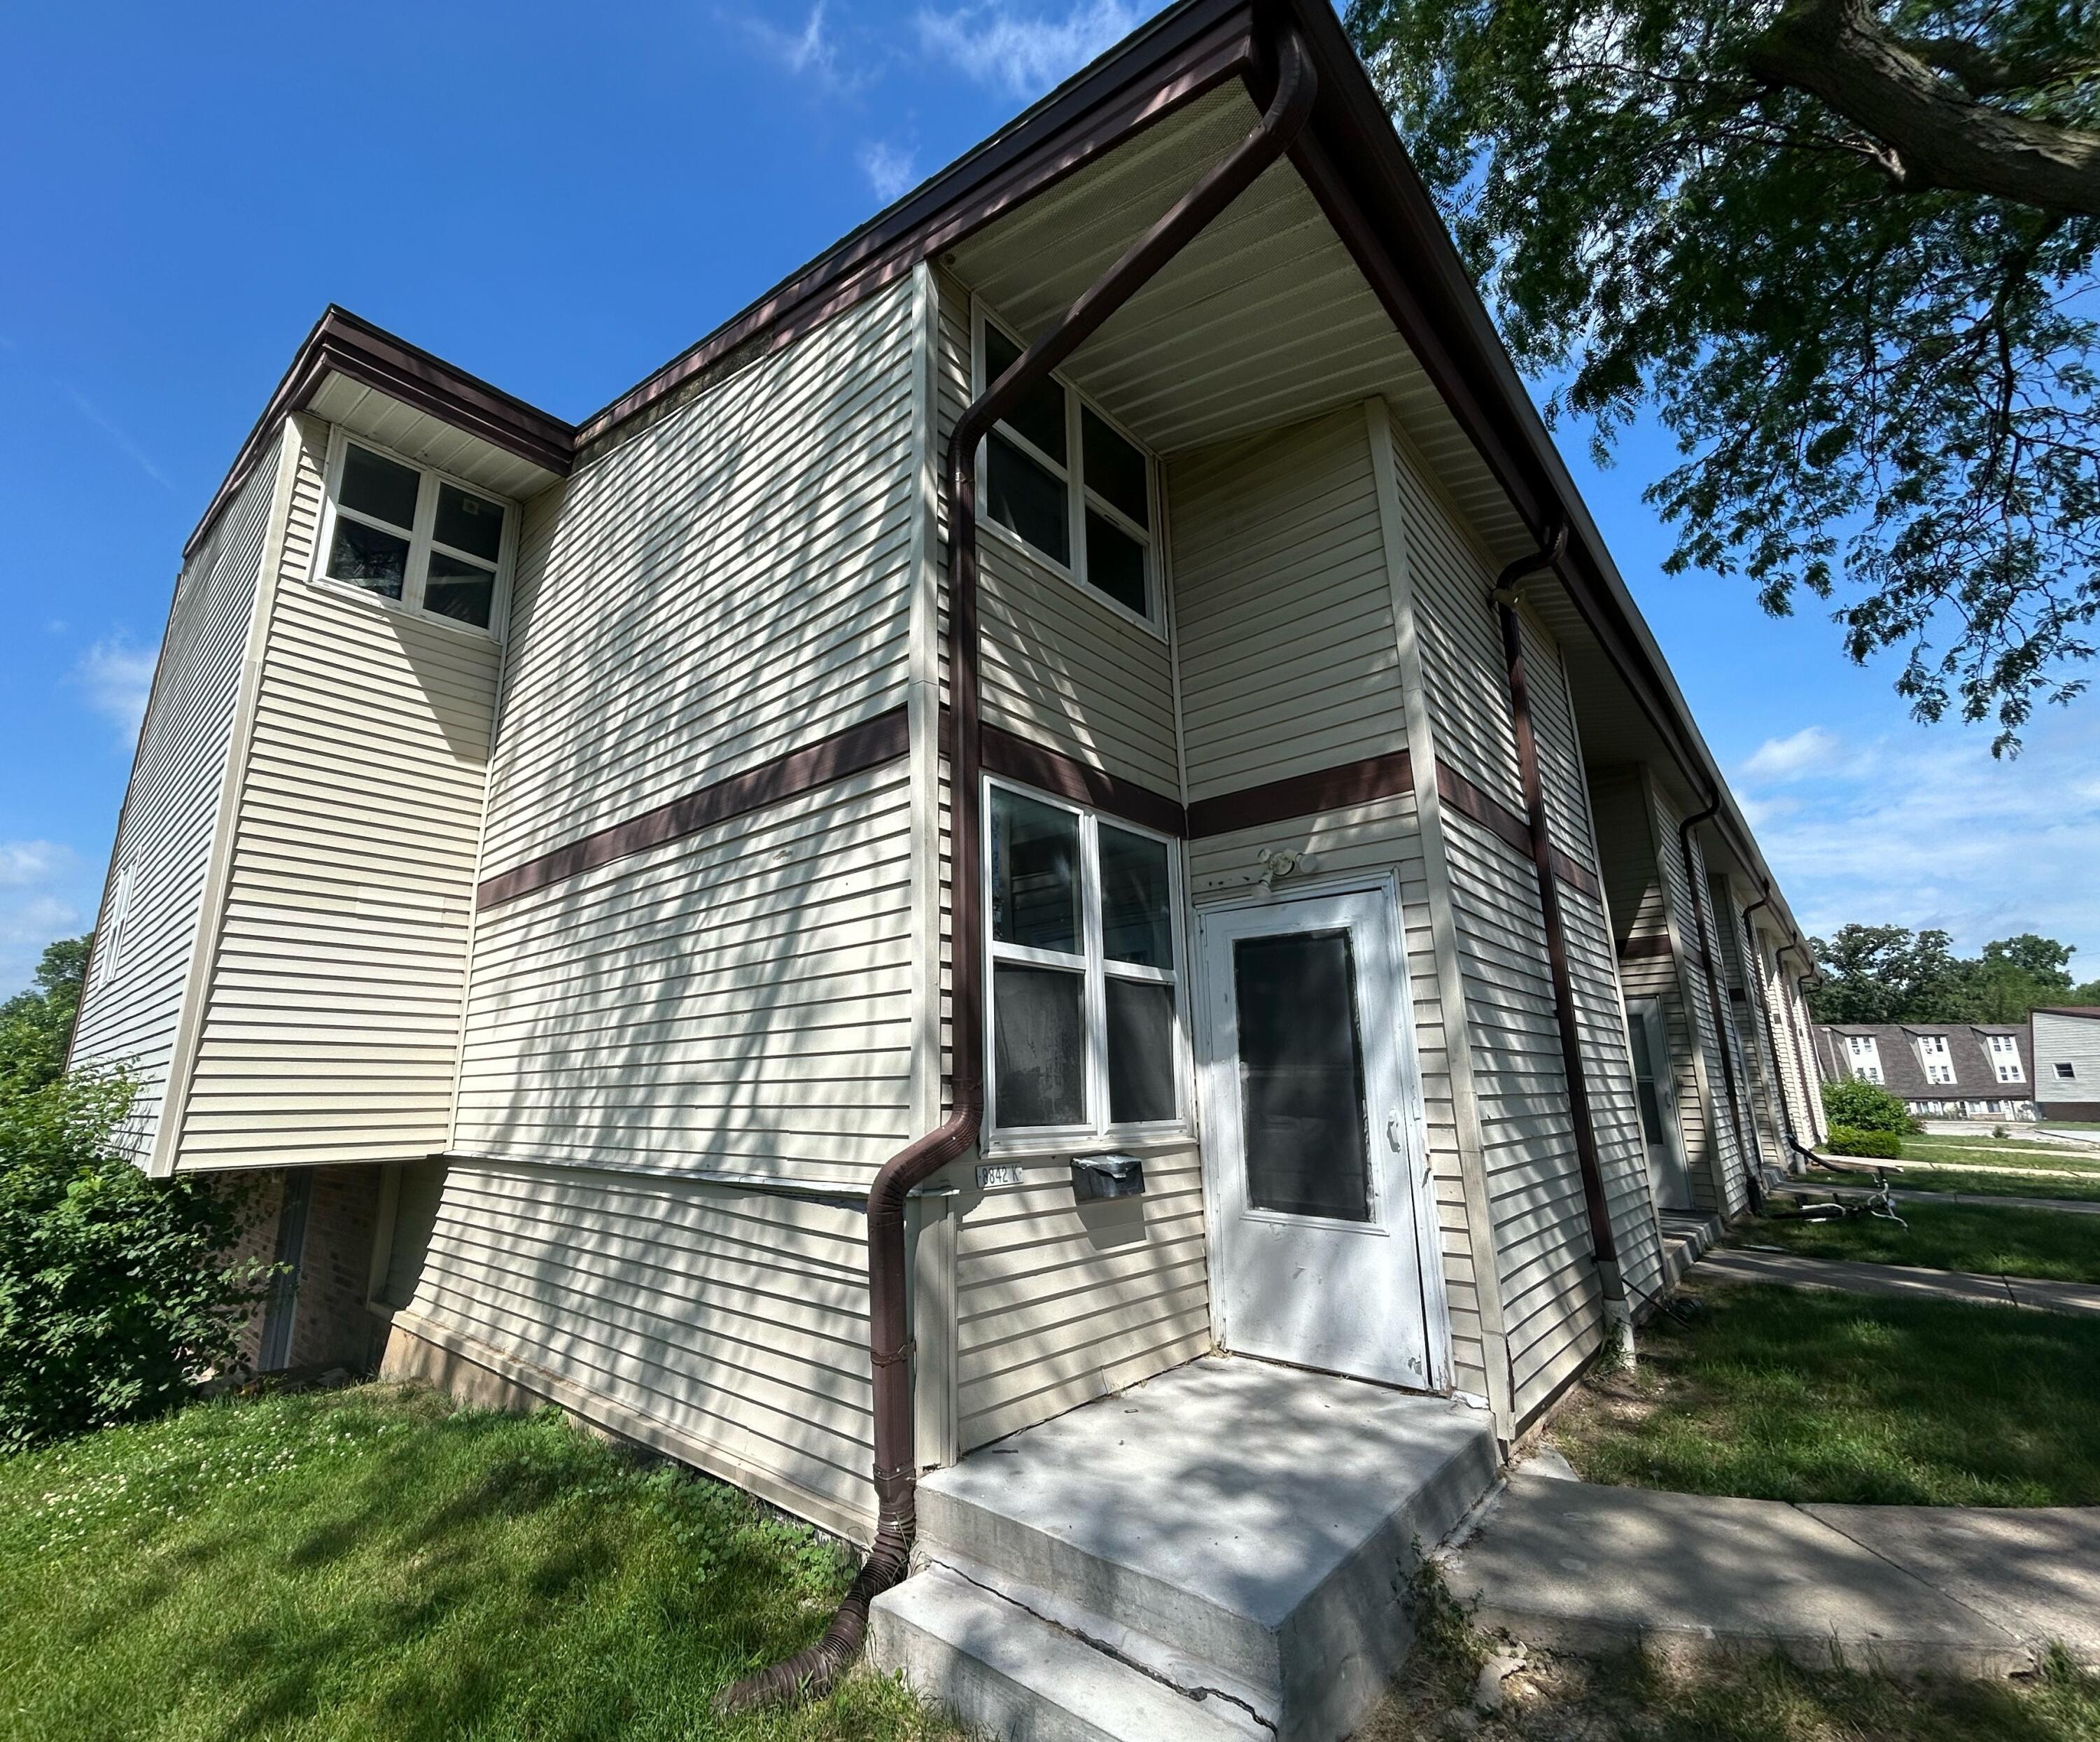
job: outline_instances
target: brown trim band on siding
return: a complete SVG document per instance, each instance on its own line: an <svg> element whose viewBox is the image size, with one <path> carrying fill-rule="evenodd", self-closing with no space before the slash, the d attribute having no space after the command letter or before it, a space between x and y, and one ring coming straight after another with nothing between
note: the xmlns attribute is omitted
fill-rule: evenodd
<svg viewBox="0 0 2100 1742"><path fill-rule="evenodd" d="M1437 789L1443 801L1529 859L1533 856L1529 830L1523 818L1454 767L1440 761L1436 770ZM1602 885L1589 869L1559 847L1549 848L1549 862L1557 878L1592 899L1602 900Z"/></svg>
<svg viewBox="0 0 2100 1742"><path fill-rule="evenodd" d="M477 907L484 910L592 869L905 756L910 746L906 710L902 706L852 725L814 743L568 844L482 882L477 889Z"/></svg>
<svg viewBox="0 0 2100 1742"><path fill-rule="evenodd" d="M1187 831L1191 838L1206 838L1409 794L1414 787L1410 754L1402 749L1195 801L1188 807Z"/></svg>
<svg viewBox="0 0 2100 1742"><path fill-rule="evenodd" d="M1635 959L1670 957L1674 953L1672 941L1668 936L1658 934L1626 940L1617 946L1617 956L1622 962Z"/></svg>
<svg viewBox="0 0 2100 1742"><path fill-rule="evenodd" d="M1188 821L1178 800L1083 763L1065 753L987 723L981 727L982 766L986 773L1006 778L1162 833L1180 837L1188 833Z"/></svg>

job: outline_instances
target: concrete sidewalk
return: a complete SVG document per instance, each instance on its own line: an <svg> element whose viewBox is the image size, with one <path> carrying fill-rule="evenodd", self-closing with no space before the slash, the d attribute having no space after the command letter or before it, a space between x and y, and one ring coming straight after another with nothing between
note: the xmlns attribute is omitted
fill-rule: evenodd
<svg viewBox="0 0 2100 1742"><path fill-rule="evenodd" d="M1524 1471L1480 1514L1475 1534L1445 1556L1447 1579L1480 1625L1543 1647L1595 1653L1637 1643L1673 1655L1781 1652L1802 1663L1999 1675L2030 1668L2051 1643L2062 1643L2079 1661L2100 1665L2100 1508L1996 1509L1811 1506L1599 1486Z"/></svg>
<svg viewBox="0 0 2100 1742"><path fill-rule="evenodd" d="M2100 1216L2100 1201L2085 1202L2041 1197L2000 1196L1977 1193L1939 1193L1893 1188L1888 1196L1899 1202L1926 1204L1939 1203L1982 1207L2028 1209ZM1838 1197L1864 1195L1839 1189L1832 1193Z"/></svg>
<svg viewBox="0 0 2100 1742"><path fill-rule="evenodd" d="M1708 1253L1693 1267L1692 1275L1723 1280L1829 1290L1886 1297L1927 1299L2023 1308L2078 1316L2100 1316L2100 1285L2036 1280L1850 1261L1831 1260L1755 1247L1735 1247Z"/></svg>

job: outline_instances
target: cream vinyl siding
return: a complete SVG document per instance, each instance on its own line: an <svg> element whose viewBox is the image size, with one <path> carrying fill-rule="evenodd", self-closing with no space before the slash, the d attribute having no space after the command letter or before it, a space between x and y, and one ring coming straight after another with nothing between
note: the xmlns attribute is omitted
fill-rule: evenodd
<svg viewBox="0 0 2100 1742"><path fill-rule="evenodd" d="M547 1374L657 1429L651 1442L825 1527L865 1538L872 1516L864 1216L858 1202L817 1201L678 1181L457 1161L447 1171L425 1255L396 1324L532 1384Z"/></svg>
<svg viewBox="0 0 2100 1742"><path fill-rule="evenodd" d="M2100 1104L2100 1017L2056 1015L2042 1011L2032 1017L2034 1082L2032 1092L2036 1100L2053 1107L2080 1107L2080 1104ZM2059 1076L2055 1067L2058 1062L2070 1062L2076 1075L2068 1080Z"/></svg>
<svg viewBox="0 0 2100 1742"><path fill-rule="evenodd" d="M911 521L915 500L909 280L735 374L577 470L555 506L527 522L513 598L502 720L492 770L485 876L903 704L907 674Z"/></svg>
<svg viewBox="0 0 2100 1742"><path fill-rule="evenodd" d="M1762 1165L1783 1169L1789 1158L1780 1133L1775 1087L1775 1063L1760 1001L1745 965L1742 906L1727 880L1716 878L1711 885L1721 937L1730 1006L1739 1037L1739 1052L1747 1063L1745 1092Z"/></svg>
<svg viewBox="0 0 2100 1742"><path fill-rule="evenodd" d="M232 861L176 1162L183 1168L315 1165L412 1158L445 1147L453 1087L488 751L500 655L495 640L308 580L321 505L328 426L302 418L294 426L301 446L283 552L262 644L260 681L234 822Z"/></svg>
<svg viewBox="0 0 2100 1742"><path fill-rule="evenodd" d="M1617 968L1624 999L1654 999L1661 1004L1668 1049L1675 1114L1695 1208L1710 1211L1717 1203L1710 1169L1701 1161L1708 1139L1694 1045L1652 830L1654 819L1643 778L1639 770L1621 770L1599 778L1590 790L1608 905L1620 945L1659 939L1671 946L1671 954L1621 955Z"/></svg>
<svg viewBox="0 0 2100 1742"><path fill-rule="evenodd" d="M1692 898L1697 871L1688 875L1680 836L1681 814L1668 796L1651 781L1648 788L1658 858L1670 902L1683 997L1689 1008L1702 1088L1699 1105L1703 1127L1692 1153L1696 1169L1704 1169L1717 1196L1716 1207L1724 1219L1732 1219L1747 1206L1747 1190L1742 1171L1740 1149L1727 1100L1727 1086L1702 959L1702 933Z"/></svg>
<svg viewBox="0 0 2100 1742"><path fill-rule="evenodd" d="M1787 977L1770 937L1760 932L1758 935L1758 972L1777 1039L1779 1074L1785 1107L1791 1114L1793 1135L1802 1142L1812 1146L1822 1139L1819 1068L1812 1054L1804 1050L1801 1039L1805 1018L1792 980Z"/></svg>
<svg viewBox="0 0 2100 1742"><path fill-rule="evenodd" d="M1734 1097L1729 1096L1729 1076L1717 1069L1713 1078L1718 1122L1734 1162L1730 1176L1724 1182L1724 1190L1731 1202L1731 1213L1749 1209L1749 1188L1745 1170L1755 1165L1755 1158L1745 1147L1756 1142L1750 1103L1749 1074L1728 999L1729 978L1726 961L1728 927L1714 898L1712 884L1697 831L1690 842L1689 873L1694 886L1705 900L1708 932L1716 953L1714 964L1722 1008L1731 1012L1722 1027L1720 1042L1727 1050L1735 1087ZM1702 1008L1710 1004L1703 971L1699 976L1698 993ZM1695 930L1692 947L1696 950L1698 934Z"/></svg>
<svg viewBox="0 0 2100 1742"><path fill-rule="evenodd" d="M1645 1294L1658 1293L1663 1282L1660 1237L1651 1190L1610 917L1605 902L1562 879L1559 892L1582 1057L1608 1215L1623 1277ZM1555 642L1525 613L1520 617L1551 840L1563 852L1602 880L1573 709L1565 668Z"/></svg>
<svg viewBox="0 0 2100 1742"><path fill-rule="evenodd" d="M1394 453L1412 580L1426 695L1438 758L1520 814L1522 792L1510 724L1508 692L1498 625L1487 600L1495 573L1478 543L1466 535L1454 507L1396 428Z"/></svg>
<svg viewBox="0 0 2100 1742"><path fill-rule="evenodd" d="M911 1137L911 953L909 766L900 760L487 909L478 924L454 1148L462 1152L576 1166L756 1176L864 1191L876 1168Z"/></svg>
<svg viewBox="0 0 2100 1742"><path fill-rule="evenodd" d="M73 1065L126 1064L140 1083L133 1117L120 1140L142 1162L155 1147L184 991L199 941L205 890L229 758L243 664L252 629L262 545L276 481L278 450L262 454L203 547L179 578L104 896L104 921L121 871L134 867L134 881L113 975L92 967L71 1048Z"/></svg>
<svg viewBox="0 0 2100 1742"><path fill-rule="evenodd" d="M1192 800L1409 748L1392 598L1365 413L1355 406L1280 432L1178 458L1167 471L1185 738ZM1457 1387L1481 1396L1489 1391L1476 1276L1467 1231L1448 1049L1429 911L1430 897L1413 794L1194 841L1188 848L1191 893L1197 902L1242 893L1258 881L1264 846L1306 853L1316 876L1392 869L1397 872L1429 1154L1432 1163Z"/></svg>
<svg viewBox="0 0 2100 1742"><path fill-rule="evenodd" d="M1169 650L1165 641L1029 552L1001 528L986 520L979 527L982 710L984 721L1169 796L1179 795L1180 782ZM943 458L955 420L973 397L968 292L942 274L937 408L939 421L935 452Z"/></svg>
<svg viewBox="0 0 2100 1742"><path fill-rule="evenodd" d="M1383 545L1364 413L1355 405L1305 425L1177 461L1168 474L1189 797L1196 800L1406 748L1406 725Z"/></svg>
<svg viewBox="0 0 2100 1742"><path fill-rule="evenodd" d="M1443 837L1507 1356L1513 1414L1521 1421L1599 1345L1603 1298L1591 1254L1536 875L1529 858L1447 805L1442 808ZM1396 430L1393 446L1427 703L1436 756L1520 814L1522 807L1498 625L1488 598L1493 576L1485 553ZM1558 659L1533 680L1544 773L1587 836L1564 699L1555 702ZM1599 1009L1600 919L1569 913L1571 970L1584 973L1585 1061L1594 1056ZM1601 1127L1618 1115L1614 1083L1594 1083ZM1560 843L1580 860L1594 861L1594 850L1564 822ZM1551 708L1560 709L1562 750L1558 760L1546 747Z"/></svg>
<svg viewBox="0 0 2100 1742"><path fill-rule="evenodd" d="M960 1449L968 1450L1198 1356L1211 1347L1200 1164L1193 1144L1145 1153L1146 1192L1143 1198L1075 1204L1067 1158L1021 1163L1023 1185L969 1196L958 1231L956 1259L956 1410Z"/></svg>

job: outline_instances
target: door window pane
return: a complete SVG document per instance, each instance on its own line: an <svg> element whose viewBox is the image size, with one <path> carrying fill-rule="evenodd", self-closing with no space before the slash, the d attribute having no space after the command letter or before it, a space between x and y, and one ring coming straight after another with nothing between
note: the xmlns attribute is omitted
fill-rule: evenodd
<svg viewBox="0 0 2100 1742"><path fill-rule="evenodd" d="M1078 972L999 962L994 971L994 1074L996 1118L1000 1129L1076 1126L1085 1122L1083 1017L1081 1003L1085 977Z"/></svg>
<svg viewBox="0 0 2100 1742"><path fill-rule="evenodd" d="M1644 1017L1636 1015L1629 1019L1629 1034L1638 1099L1645 1139L1650 1145L1663 1145L1665 1140L1656 1074L1657 1063L1650 1047L1651 1032Z"/></svg>
<svg viewBox="0 0 2100 1742"><path fill-rule="evenodd" d="M1055 380L1046 378L1034 388L1001 420L1061 466L1067 463L1064 390ZM986 331L986 383L987 389L1022 355L1021 349L996 328L987 325Z"/></svg>
<svg viewBox="0 0 2100 1742"><path fill-rule="evenodd" d="M482 628L489 626L495 580L493 571L437 551L431 552L422 602L425 610Z"/></svg>
<svg viewBox="0 0 2100 1742"><path fill-rule="evenodd" d="M1085 515L1086 559L1085 578L1088 583L1141 617L1149 615L1145 547L1090 506Z"/></svg>
<svg viewBox="0 0 2100 1742"><path fill-rule="evenodd" d="M1338 929L1238 940L1234 944L1233 991L1238 1017L1243 1131L1249 1200L1252 1207L1296 1215L1365 1222L1370 1216L1368 1126L1363 1054L1349 933Z"/></svg>
<svg viewBox="0 0 2100 1742"><path fill-rule="evenodd" d="M1168 850L1165 844L1102 823L1099 829L1104 951L1109 959L1162 969L1174 967L1171 934Z"/></svg>
<svg viewBox="0 0 2100 1742"><path fill-rule="evenodd" d="M1143 453L1083 404L1081 412L1084 483L1141 527L1149 528L1146 463Z"/></svg>
<svg viewBox="0 0 2100 1742"><path fill-rule="evenodd" d="M495 564L500 554L504 512L501 505L448 484L439 484L434 536L437 541Z"/></svg>
<svg viewBox="0 0 2100 1742"><path fill-rule="evenodd" d="M1106 1043L1110 1122L1117 1125L1171 1121L1177 1116L1174 1029L1175 990L1169 985L1110 978L1106 981Z"/></svg>
<svg viewBox="0 0 2100 1742"><path fill-rule="evenodd" d="M1000 788L993 790L991 806L991 904L995 941L1077 955L1082 947L1079 895L1079 819L1076 814Z"/></svg>
<svg viewBox="0 0 2100 1742"><path fill-rule="evenodd" d="M407 570L410 547L408 540L339 515L336 523L328 571L330 578L352 584L390 598L399 599Z"/></svg>
<svg viewBox="0 0 2100 1742"><path fill-rule="evenodd" d="M420 477L417 471L352 444L346 451L338 496L342 505L405 530L413 528Z"/></svg>
<svg viewBox="0 0 2100 1742"><path fill-rule="evenodd" d="M990 439L986 510L990 517L1061 565L1070 563L1070 542L1065 484L996 432Z"/></svg>

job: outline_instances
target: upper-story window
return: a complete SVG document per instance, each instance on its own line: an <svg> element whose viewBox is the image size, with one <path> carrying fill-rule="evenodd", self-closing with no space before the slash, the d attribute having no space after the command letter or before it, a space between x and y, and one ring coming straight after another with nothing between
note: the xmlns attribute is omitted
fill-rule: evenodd
<svg viewBox="0 0 2100 1742"><path fill-rule="evenodd" d="M2058 1061L2054 1064L2054 1071L2058 1078L2064 1080L2074 1080L2076 1076L2075 1068L2072 1063L2067 1061Z"/></svg>
<svg viewBox="0 0 2100 1742"><path fill-rule="evenodd" d="M330 518L321 573L326 579L359 588L409 607L486 629L494 627L514 514L508 505L430 470L404 462L356 439L339 440L329 479Z"/></svg>
<svg viewBox="0 0 2100 1742"><path fill-rule="evenodd" d="M114 979L121 964L126 932L135 893L136 863L126 863L118 873L99 934L92 945L90 988L101 987Z"/></svg>
<svg viewBox="0 0 2100 1742"><path fill-rule="evenodd" d="M1851 1035L1846 1037L1850 1065L1853 1076L1858 1079L1878 1084L1883 1080L1877 1042L1873 1036Z"/></svg>
<svg viewBox="0 0 2100 1742"><path fill-rule="evenodd" d="M2017 1037L2005 1034L1993 1034L1986 1037L1988 1049L1997 1082L2003 1083L2016 1083L2025 1081L2023 1065L2019 1056Z"/></svg>
<svg viewBox="0 0 2100 1742"><path fill-rule="evenodd" d="M1956 1079L1948 1044L1945 1036L1916 1036L1921 1063L1928 1082L1933 1083L1952 1083Z"/></svg>
<svg viewBox="0 0 2100 1742"><path fill-rule="evenodd" d="M1054 375L1026 395L986 438L982 516L1114 606L1163 633L1154 464L1145 451ZM980 315L978 390L989 386L1023 354L1021 343L991 320Z"/></svg>
<svg viewBox="0 0 2100 1742"><path fill-rule="evenodd" d="M1176 853L1167 839L1047 797L994 783L986 804L985 874L990 964L990 1128L995 1136L1089 1138L1180 1129L1185 1117L1176 919L1179 875Z"/></svg>

